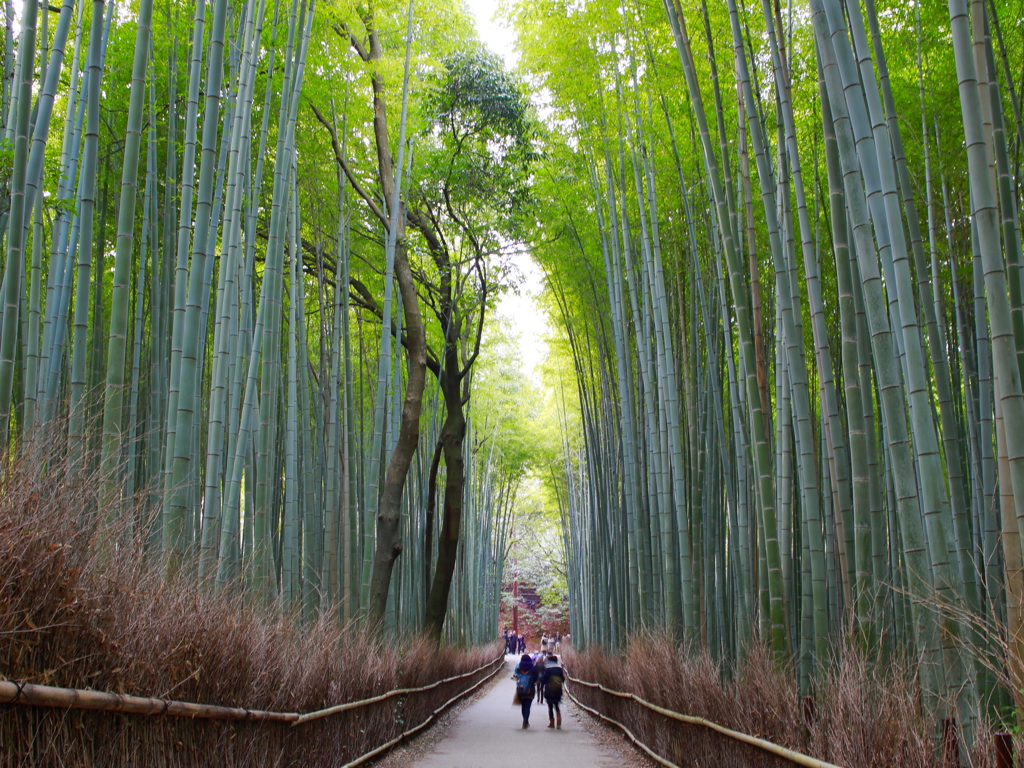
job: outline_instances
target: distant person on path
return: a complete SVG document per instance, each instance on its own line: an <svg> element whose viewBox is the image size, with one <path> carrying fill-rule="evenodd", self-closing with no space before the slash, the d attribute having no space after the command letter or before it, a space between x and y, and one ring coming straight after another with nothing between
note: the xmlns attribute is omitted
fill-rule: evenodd
<svg viewBox="0 0 1024 768"><path fill-rule="evenodd" d="M519 663L515 669L513 676L516 681L516 697L520 705L523 719L522 729L528 729L530 712L533 701L533 692L538 680L538 674L532 658L527 654L523 654Z"/></svg>
<svg viewBox="0 0 1024 768"><path fill-rule="evenodd" d="M517 639L518 641L518 648L517 652L521 654L526 654L526 644L524 635L519 634Z"/></svg>
<svg viewBox="0 0 1024 768"><path fill-rule="evenodd" d="M539 688L543 690L545 699L548 705L549 717L548 728L554 728L561 729L562 720L560 710L560 705L564 683L564 672L559 663L556 655L552 654L547 657L546 665L540 679Z"/></svg>
<svg viewBox="0 0 1024 768"><path fill-rule="evenodd" d="M548 639L545 633L541 638L540 644L541 648L541 653L546 654L548 650Z"/></svg>
<svg viewBox="0 0 1024 768"><path fill-rule="evenodd" d="M547 661L546 654L542 652L538 654L534 664L537 675L537 681L535 687L536 703L543 703L544 690L541 680L545 670Z"/></svg>
<svg viewBox="0 0 1024 768"><path fill-rule="evenodd" d="M560 653L561 649L562 635L559 633L556 637L555 643L555 647L553 653Z"/></svg>

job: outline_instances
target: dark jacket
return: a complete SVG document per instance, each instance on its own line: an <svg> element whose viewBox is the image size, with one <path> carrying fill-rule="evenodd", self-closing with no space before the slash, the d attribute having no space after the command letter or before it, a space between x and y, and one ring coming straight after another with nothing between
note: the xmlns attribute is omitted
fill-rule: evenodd
<svg viewBox="0 0 1024 768"><path fill-rule="evenodd" d="M549 687L549 680L553 677L560 677L564 688L565 677L565 673L559 665L551 662L544 670L541 676L540 681L543 687L545 697L556 700L560 700L562 696L562 690L561 686L557 691L552 691Z"/></svg>

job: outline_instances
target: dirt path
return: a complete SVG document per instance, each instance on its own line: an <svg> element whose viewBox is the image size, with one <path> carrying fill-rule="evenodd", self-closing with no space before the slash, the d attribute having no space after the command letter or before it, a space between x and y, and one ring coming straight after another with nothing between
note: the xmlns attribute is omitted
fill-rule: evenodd
<svg viewBox="0 0 1024 768"><path fill-rule="evenodd" d="M431 745L429 750L402 764L416 768L522 768L529 765L554 765L560 768L619 768L623 766L644 764L636 761L637 755L619 739L609 739L591 724L587 715L576 710L566 697L562 702L563 725L561 730L547 728L547 705L534 703L529 729L522 729L520 707L511 705L514 689L510 670L517 657L510 656L496 683L460 713L445 736Z"/></svg>

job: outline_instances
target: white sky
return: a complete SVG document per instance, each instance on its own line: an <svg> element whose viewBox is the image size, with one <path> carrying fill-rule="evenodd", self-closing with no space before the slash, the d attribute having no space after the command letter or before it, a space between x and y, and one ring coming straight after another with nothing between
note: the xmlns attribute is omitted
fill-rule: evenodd
<svg viewBox="0 0 1024 768"><path fill-rule="evenodd" d="M520 353L526 372L536 385L541 383L537 367L548 350L545 338L549 331L546 316L535 301L543 286L543 276L540 269L529 255L523 254L514 258L523 278L518 292L508 292L499 302L498 313L510 320L513 331L518 333ZM499 4L496 0L465 0L467 6L474 17L480 38L487 48L504 59L507 68L514 69L518 61L518 56L514 50L515 33L504 20L495 18Z"/></svg>

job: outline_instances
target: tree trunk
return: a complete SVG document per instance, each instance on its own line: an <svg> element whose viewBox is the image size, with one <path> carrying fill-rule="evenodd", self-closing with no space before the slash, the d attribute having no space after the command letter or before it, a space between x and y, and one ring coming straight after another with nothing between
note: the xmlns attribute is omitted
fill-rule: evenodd
<svg viewBox="0 0 1024 768"><path fill-rule="evenodd" d="M433 555L434 525L436 507L437 485L437 477L444 444L438 439L433 453L428 478L427 499L423 540L424 545L423 566L424 572L423 581L425 601L429 599L430 592L431 570Z"/></svg>
<svg viewBox="0 0 1024 768"><path fill-rule="evenodd" d="M415 286L404 243L399 243L395 255L395 272L401 294L407 331L408 379L398 440L387 469L378 511L377 538L370 588L369 619L372 624L377 625L383 620L395 561L402 552L400 533L401 500L407 475L419 441L420 419L426 372L426 339Z"/></svg>
<svg viewBox="0 0 1024 768"><path fill-rule="evenodd" d="M427 601L425 625L426 632L436 640L440 640L447 609L448 599L456 563L460 534L465 478L464 440L466 433L466 424L461 393L461 381L449 372L458 369L454 349L446 355L454 365L446 364L448 375L441 377L447 411L447 415L440 439L443 449L446 470L442 524L437 556L437 564Z"/></svg>

